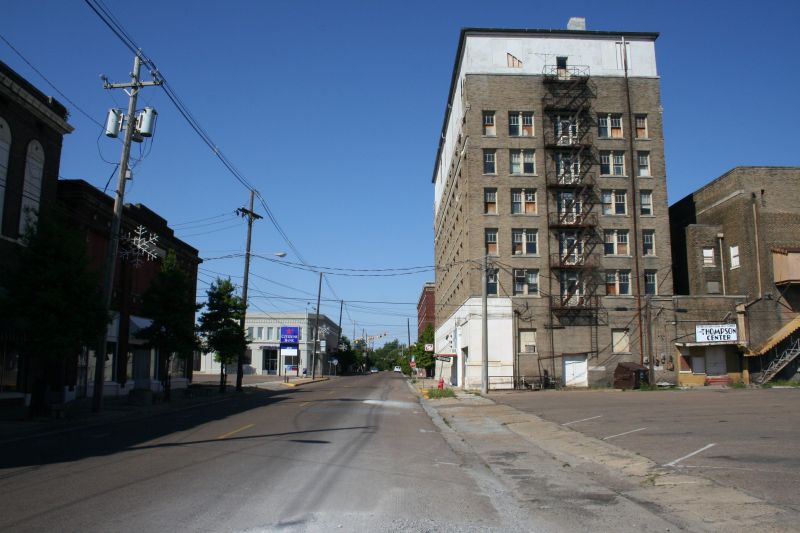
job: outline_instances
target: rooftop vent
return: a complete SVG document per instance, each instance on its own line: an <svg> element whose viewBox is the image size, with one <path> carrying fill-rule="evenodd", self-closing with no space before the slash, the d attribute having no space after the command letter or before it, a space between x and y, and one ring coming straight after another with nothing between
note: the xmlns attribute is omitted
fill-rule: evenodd
<svg viewBox="0 0 800 533"><path fill-rule="evenodd" d="M585 17L571 17L568 22L567 27L568 30L585 31L586 29L586 21Z"/></svg>

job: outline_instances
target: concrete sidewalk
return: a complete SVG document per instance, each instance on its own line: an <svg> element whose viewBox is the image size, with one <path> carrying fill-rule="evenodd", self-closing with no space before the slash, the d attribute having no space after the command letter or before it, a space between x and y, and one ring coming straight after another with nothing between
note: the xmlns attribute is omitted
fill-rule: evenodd
<svg viewBox="0 0 800 533"><path fill-rule="evenodd" d="M45 416L16 420L0 420L0 443L18 441L46 435L55 435L76 429L97 426L117 421L138 419L173 412L202 407L230 400L236 397L235 388L235 375L229 375L225 394L219 393L218 375L198 374L188 389L172 389L170 402L159 401L145 405L133 403L126 397L103 397L103 409L99 412L92 412L92 398L83 398L66 404L62 418ZM276 391L322 381L328 381L329 377L305 378L292 377L286 383L283 376L246 376L242 383L246 390L252 388Z"/></svg>
<svg viewBox="0 0 800 533"><path fill-rule="evenodd" d="M627 531L684 529L694 531L796 531L798 516L731 487L723 486L703 477L687 475L604 441L586 436L569 428L508 406L497 404L487 397L455 389L456 397L433 400L421 398L421 402L453 447L475 456L507 487L509 495L538 516L552 522L554 530L577 530L581 529ZM419 380L411 386L419 393L424 388L436 387L430 380Z"/></svg>

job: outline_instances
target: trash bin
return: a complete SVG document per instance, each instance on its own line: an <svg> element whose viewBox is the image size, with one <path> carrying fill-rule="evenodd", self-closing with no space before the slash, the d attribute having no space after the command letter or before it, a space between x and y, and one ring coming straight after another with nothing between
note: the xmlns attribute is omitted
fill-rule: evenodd
<svg viewBox="0 0 800 533"><path fill-rule="evenodd" d="M618 365L614 372L614 387L622 389L639 389L643 383L648 384L648 368L637 363L629 362L618 363Z"/></svg>

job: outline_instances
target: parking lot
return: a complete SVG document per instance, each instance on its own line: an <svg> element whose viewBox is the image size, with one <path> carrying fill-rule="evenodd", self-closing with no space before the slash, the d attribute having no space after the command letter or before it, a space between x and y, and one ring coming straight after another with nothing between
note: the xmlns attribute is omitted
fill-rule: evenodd
<svg viewBox="0 0 800 533"><path fill-rule="evenodd" d="M677 391L498 391L490 393L493 400L513 407L640 454L666 467L678 469L707 477L727 486L738 488L752 495L795 512L800 512L800 450L800 388L788 389L708 389Z"/></svg>

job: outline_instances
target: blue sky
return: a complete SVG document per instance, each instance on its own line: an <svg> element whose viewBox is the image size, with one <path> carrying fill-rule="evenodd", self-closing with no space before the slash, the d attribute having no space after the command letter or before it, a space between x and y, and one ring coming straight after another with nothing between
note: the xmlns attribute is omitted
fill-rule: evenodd
<svg viewBox="0 0 800 533"><path fill-rule="evenodd" d="M218 146L266 199L279 223L308 264L347 269L387 269L433 265L431 177L460 27L564 28L570 16L586 16L588 29L661 32L656 45L664 111L668 187L671 203L736 165L800 165L796 142L799 33L796 25L800 11L796 2L627 2L538 2L226 1L104 1L155 64ZM245 224L232 213L246 203L248 194L192 131L159 88L142 92L139 106L152 105L160 112L156 134L136 170L125 201L144 203L175 225L179 235L208 258L244 252ZM104 91L98 75L104 73L113 81L126 81L132 66L132 55L82 0L8 1L3 3L0 34L76 105L102 123L109 107L126 107L126 97L119 91ZM343 298L347 302L343 328L348 337L356 329L406 340L406 319L410 318L412 341L416 336L416 305L361 303L367 301L416 303L422 284L434 275L431 271L406 276L378 277L328 276L330 286L323 284L323 299ZM119 157L120 143L101 136L98 126L62 98L1 40L0 58L48 94L53 94L69 108L75 132L64 139L60 176L84 179L103 189ZM315 305L317 275L254 257L251 269L251 311L302 311ZM266 218L255 225L252 251L264 255L291 250ZM199 290L221 272L241 284L243 258L208 260L201 265ZM337 320L339 302L323 301L322 311ZM292 252L283 261L301 262Z"/></svg>

